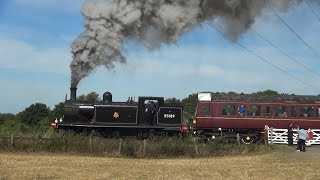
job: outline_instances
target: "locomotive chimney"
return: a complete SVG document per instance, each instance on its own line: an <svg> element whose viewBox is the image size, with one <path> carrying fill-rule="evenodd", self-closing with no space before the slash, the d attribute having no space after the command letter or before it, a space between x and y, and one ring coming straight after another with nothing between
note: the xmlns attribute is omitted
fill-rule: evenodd
<svg viewBox="0 0 320 180"><path fill-rule="evenodd" d="M75 87L71 87L70 90L70 100L74 100L72 101L76 100L76 94L77 88Z"/></svg>

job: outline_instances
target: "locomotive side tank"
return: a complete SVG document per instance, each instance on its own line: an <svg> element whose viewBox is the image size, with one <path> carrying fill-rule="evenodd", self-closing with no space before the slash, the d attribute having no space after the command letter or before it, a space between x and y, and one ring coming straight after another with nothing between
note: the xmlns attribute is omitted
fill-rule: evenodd
<svg viewBox="0 0 320 180"><path fill-rule="evenodd" d="M65 101L65 110L63 118L51 126L60 129L69 129L79 131L89 131L94 130L99 132L104 136L108 137L131 136L140 136L144 138L156 135L176 135L181 133L183 119L183 110L182 106L169 103L165 103L163 97L150 97L144 96L138 98L138 102L134 102L132 98L125 102L112 102L112 94L109 92L103 93L103 102L85 102L76 100L76 88L71 88L71 99Z"/></svg>

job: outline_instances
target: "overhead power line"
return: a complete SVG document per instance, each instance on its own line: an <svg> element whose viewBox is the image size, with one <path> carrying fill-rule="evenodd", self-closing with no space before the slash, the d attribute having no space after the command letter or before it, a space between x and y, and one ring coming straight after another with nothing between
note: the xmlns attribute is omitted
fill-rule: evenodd
<svg viewBox="0 0 320 180"><path fill-rule="evenodd" d="M320 23L320 17L319 16L312 7L308 1L309 0L304 0L311 10L318 20Z"/></svg>
<svg viewBox="0 0 320 180"><path fill-rule="evenodd" d="M317 56L319 56L319 54L316 49L315 49L311 46L302 38L283 20L285 19L282 19L280 15L272 8L269 1L267 0L265 0L265 2L267 6L275 16L279 18L284 25L296 36L297 36L300 41L307 47Z"/></svg>
<svg viewBox="0 0 320 180"><path fill-rule="evenodd" d="M245 50L257 57L261 60L277 69L283 73L302 83L314 89L319 91L320 89L300 79L296 77L279 67L272 63L266 59L260 56L256 53L246 47L242 44L238 42L234 42L238 45ZM206 23L207 25L218 32L225 38L226 38L225 34L220 30L211 24L207 22Z"/></svg>
<svg viewBox="0 0 320 180"><path fill-rule="evenodd" d="M293 61L302 66L306 69L308 70L314 74L320 77L320 74L314 71L310 68L305 65L296 59L291 56L287 53L282 50L282 49L278 47L273 43L265 38L259 33L252 28L250 28L252 32L253 31L255 33L261 38L267 42L275 48L277 49L283 54L289 58Z"/></svg>

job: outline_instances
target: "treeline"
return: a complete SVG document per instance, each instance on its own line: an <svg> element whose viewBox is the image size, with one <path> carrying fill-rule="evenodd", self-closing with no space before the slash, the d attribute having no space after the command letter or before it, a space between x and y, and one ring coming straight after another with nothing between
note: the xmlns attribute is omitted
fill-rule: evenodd
<svg viewBox="0 0 320 180"><path fill-rule="evenodd" d="M0 134L18 134L33 133L33 134L47 131L49 128L49 124L55 120L63 115L64 111L63 107L65 103L60 102L52 109L45 104L40 103L36 103L31 105L21 112L16 114L4 113L0 113ZM167 100L164 101L168 102L182 105L184 108L184 114L185 124L192 122L195 113L197 101L197 93L194 93L181 100L174 97L165 99ZM99 95L99 94L95 92L91 92L91 93L78 96L77 99L80 100L94 102L98 102L102 100ZM267 90L265 91L261 91L252 94L261 95L269 95L271 96L278 95L278 92L271 90ZM238 95L234 92L223 93L225 92L208 92L213 94L217 94Z"/></svg>
<svg viewBox="0 0 320 180"><path fill-rule="evenodd" d="M57 117L63 116L63 109L64 103L60 103L55 106L52 111L46 104L40 103L36 103L31 105L24 110L16 114L4 113L0 113L0 134L23 134L30 133L34 134L47 131L51 122Z"/></svg>

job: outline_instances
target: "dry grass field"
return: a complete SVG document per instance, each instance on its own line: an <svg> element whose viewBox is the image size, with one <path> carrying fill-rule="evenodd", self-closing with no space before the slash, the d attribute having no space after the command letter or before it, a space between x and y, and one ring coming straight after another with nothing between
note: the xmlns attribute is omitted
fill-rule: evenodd
<svg viewBox="0 0 320 180"><path fill-rule="evenodd" d="M38 154L6 153L0 153L0 179L75 179L79 180L84 179L238 179L309 179L320 179L319 167L320 163L320 153L315 153L311 151L305 153L299 152L271 153L260 155L251 155L241 156L202 158L196 159L185 158L173 159L135 159L121 158L99 157L93 157L63 154L62 155L54 154Z"/></svg>

